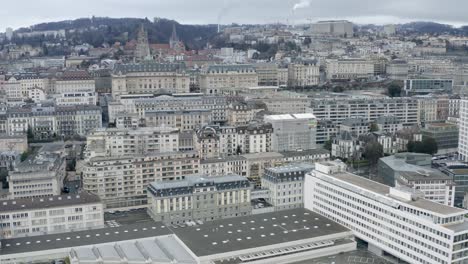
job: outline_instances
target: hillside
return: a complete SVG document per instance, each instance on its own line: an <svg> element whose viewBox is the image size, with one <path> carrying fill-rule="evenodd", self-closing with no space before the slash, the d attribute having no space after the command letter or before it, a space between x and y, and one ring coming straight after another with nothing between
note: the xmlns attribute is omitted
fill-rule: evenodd
<svg viewBox="0 0 468 264"><path fill-rule="evenodd" d="M22 28L15 31L17 33L36 31L63 30L67 31L67 36L66 40L72 45L88 43L96 47L99 47L106 43L111 45L118 41L125 44L128 41L136 38L136 33L139 26L143 24L148 32L149 39L151 43L167 43L171 35L174 23L180 39L185 42L188 48L199 48L203 46L216 35L216 25L184 25L172 20L164 19L157 19L153 22L147 19L131 18L118 18L94 17L92 18L82 18L73 20L45 23L38 24L27 28ZM36 46L41 45L46 41L51 41L51 38L37 37L20 38L16 37L13 42L19 44L30 44Z"/></svg>

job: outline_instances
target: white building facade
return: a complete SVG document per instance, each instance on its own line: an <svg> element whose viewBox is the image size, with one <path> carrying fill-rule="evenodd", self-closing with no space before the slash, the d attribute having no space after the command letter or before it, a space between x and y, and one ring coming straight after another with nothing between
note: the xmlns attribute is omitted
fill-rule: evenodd
<svg viewBox="0 0 468 264"><path fill-rule="evenodd" d="M463 217L468 211L439 204L420 198L414 193L380 184L346 172L343 166L337 166L334 162L317 163L316 168L312 173L306 176L305 185L305 207L316 212L349 228L354 231L355 236L369 243L369 249L379 254L386 252L406 262L421 264L431 264L466 263L468 256L467 242L468 238L468 226Z"/></svg>

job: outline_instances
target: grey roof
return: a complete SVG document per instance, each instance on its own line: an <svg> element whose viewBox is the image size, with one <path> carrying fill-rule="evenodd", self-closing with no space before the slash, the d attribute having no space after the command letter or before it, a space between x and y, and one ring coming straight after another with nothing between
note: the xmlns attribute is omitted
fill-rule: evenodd
<svg viewBox="0 0 468 264"><path fill-rule="evenodd" d="M450 180L451 178L438 170L427 167L420 166L412 164L407 162L406 158L417 158L419 157L424 158L428 156L427 154L417 153L403 153L395 155L381 158L380 161L385 164L400 175L410 181L423 180Z"/></svg>
<svg viewBox="0 0 468 264"><path fill-rule="evenodd" d="M354 126L369 126L369 122L370 123L367 119L361 118L348 118L344 120L343 120L341 124L347 126L353 127Z"/></svg>
<svg viewBox="0 0 468 264"><path fill-rule="evenodd" d="M397 124L401 123L399 119L397 117L393 116L380 116L374 121L378 124Z"/></svg>
<svg viewBox="0 0 468 264"><path fill-rule="evenodd" d="M218 220L207 222L199 226L180 228L173 230L176 235L198 256L206 256L228 252L243 250L307 239L345 232L350 232L348 229L316 213L303 209L293 209L284 211Z"/></svg>
<svg viewBox="0 0 468 264"><path fill-rule="evenodd" d="M362 177L360 176L345 172L332 174L331 177L344 181L348 183L378 194L386 196L389 196L391 187ZM466 210L445 205L434 202L424 199L417 199L414 201L401 201L395 198L391 198L398 202L405 203L421 209L429 211L435 213L444 215L455 214L466 212ZM351 191L357 191L352 189Z"/></svg>
<svg viewBox="0 0 468 264"><path fill-rule="evenodd" d="M345 130L344 131L340 131L339 139L342 140L352 141L353 139L353 137L349 131Z"/></svg>
<svg viewBox="0 0 468 264"><path fill-rule="evenodd" d="M0 255L5 255L19 253L65 248L69 248L83 246L130 240L149 237L153 237L171 234L172 232L162 222L149 222L145 223L142 223L117 227L94 229L83 231L27 237L8 239L2 240L2 247L0 251Z"/></svg>
<svg viewBox="0 0 468 264"><path fill-rule="evenodd" d="M185 64L179 63L165 63L147 62L143 62L141 63L123 64L119 64L115 66L114 71L115 75L120 73L125 74L133 72L175 72L181 70L185 70Z"/></svg>
<svg viewBox="0 0 468 264"><path fill-rule="evenodd" d="M235 156L228 156L221 158L213 158L205 159L200 161L200 164L220 163L221 162L239 161L245 161L246 159L245 157L237 155L233 155Z"/></svg>
<svg viewBox="0 0 468 264"><path fill-rule="evenodd" d="M71 206L76 205L89 204L100 203L100 200L98 196L91 194L87 192L82 192L78 194L63 195L46 197L27 198L11 200L6 200L0 201L0 212L21 211L28 211L36 209L60 207Z"/></svg>
<svg viewBox="0 0 468 264"><path fill-rule="evenodd" d="M255 71L255 67L254 69L253 65L247 64L220 64L218 65L210 65L208 66L206 71L209 72L225 72L234 71L239 72L248 70L249 71Z"/></svg>
<svg viewBox="0 0 468 264"><path fill-rule="evenodd" d="M299 181L303 181L306 173L310 172L315 168L314 164L301 163L299 164L292 164L283 166L273 167L265 169L264 176L263 174L262 178L268 181L276 183L281 182Z"/></svg>
<svg viewBox="0 0 468 264"><path fill-rule="evenodd" d="M203 187L208 186L214 186L218 189L230 189L245 188L250 186L249 180L245 177L234 174L228 174L230 175L219 176L215 176L211 177L204 175L191 175L187 176L184 180L169 181L161 182L163 181L158 181L151 183L148 187L148 191L157 197L166 196L179 195L184 194L188 194L193 192L195 188Z"/></svg>
<svg viewBox="0 0 468 264"><path fill-rule="evenodd" d="M289 151L279 152L285 157L294 157L310 155L319 155L330 154L330 151L327 150L322 148L316 148L314 149L303 150L297 151Z"/></svg>

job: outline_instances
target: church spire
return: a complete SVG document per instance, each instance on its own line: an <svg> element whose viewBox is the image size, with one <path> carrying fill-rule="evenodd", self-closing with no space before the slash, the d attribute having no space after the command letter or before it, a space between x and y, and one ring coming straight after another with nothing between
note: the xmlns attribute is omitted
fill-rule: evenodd
<svg viewBox="0 0 468 264"><path fill-rule="evenodd" d="M179 42L176 30L176 25L174 22L173 27L171 38L171 41L177 42L178 40Z"/></svg>

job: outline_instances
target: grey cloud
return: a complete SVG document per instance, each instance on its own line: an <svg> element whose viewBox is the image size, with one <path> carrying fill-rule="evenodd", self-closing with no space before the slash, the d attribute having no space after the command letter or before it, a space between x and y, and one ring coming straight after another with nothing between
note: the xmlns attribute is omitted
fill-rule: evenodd
<svg viewBox="0 0 468 264"><path fill-rule="evenodd" d="M20 26L27 26L35 23L92 16L129 17L163 17L177 20L183 23L230 23L262 23L285 22L289 20L295 22L304 22L308 19L316 20L331 18L345 18L363 23L389 23L424 20L461 24L468 24L468 17L465 12L468 8L468 1L460 0L338 0L308 0L309 5L305 5L293 12L293 5L301 3L301 0L134 0L130 1L114 0L15 0L2 3L0 11L0 29L10 26L16 28ZM14 12L19 8L20 6L21 12Z"/></svg>

